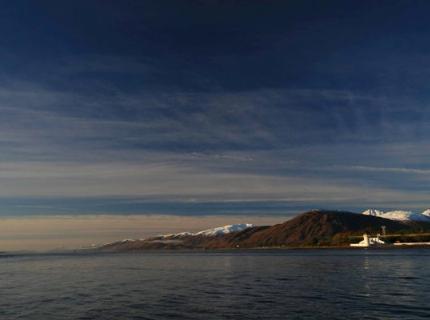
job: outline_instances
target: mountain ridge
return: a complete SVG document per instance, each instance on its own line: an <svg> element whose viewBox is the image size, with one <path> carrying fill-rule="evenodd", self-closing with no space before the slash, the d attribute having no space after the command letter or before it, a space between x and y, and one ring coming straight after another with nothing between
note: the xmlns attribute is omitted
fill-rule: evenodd
<svg viewBox="0 0 430 320"><path fill-rule="evenodd" d="M340 246L349 244L349 237L361 235L365 233L375 234L380 233L383 225L388 232L422 232L430 229L430 223L419 221L398 221L370 215L359 214L346 211L312 210L301 214L285 222L271 226L253 226L237 231L222 234L188 233L183 233L171 235L164 235L141 240L115 242L102 246L99 250L118 251L135 251L149 249L220 249L243 248L279 247L324 246Z"/></svg>
<svg viewBox="0 0 430 320"><path fill-rule="evenodd" d="M365 215L380 217L392 220L405 221L417 221L430 222L430 209L425 210L421 213L416 213L411 211L401 210L393 210L384 212L384 211L376 209L368 209L361 213Z"/></svg>

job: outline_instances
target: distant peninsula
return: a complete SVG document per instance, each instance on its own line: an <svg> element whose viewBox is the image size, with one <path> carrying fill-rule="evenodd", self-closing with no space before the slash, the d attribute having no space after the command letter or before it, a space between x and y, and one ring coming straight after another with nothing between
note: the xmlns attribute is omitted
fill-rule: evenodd
<svg viewBox="0 0 430 320"><path fill-rule="evenodd" d="M145 239L134 240L130 239L111 243L101 246L96 250L118 252L163 249L198 249L202 250L219 249L232 249L243 248L247 249L262 248L318 248L331 247L335 248L348 247L352 244L360 242L363 238L363 234L371 236L378 236L378 241L388 247L392 247L396 244L420 245L430 243L430 219L411 219L395 220L380 216L371 211L361 214L343 211L321 210L313 210L301 214L283 223L270 226L256 226L245 224L226 226L195 233L186 232L177 234L162 235Z"/></svg>

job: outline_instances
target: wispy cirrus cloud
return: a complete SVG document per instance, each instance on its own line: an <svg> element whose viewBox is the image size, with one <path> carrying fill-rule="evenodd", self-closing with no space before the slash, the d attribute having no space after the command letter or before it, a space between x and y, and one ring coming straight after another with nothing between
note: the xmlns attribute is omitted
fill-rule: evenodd
<svg viewBox="0 0 430 320"><path fill-rule="evenodd" d="M339 90L274 90L265 89L249 92L185 92L181 91L163 92L108 90L99 87L95 95L84 91L76 92L18 82L3 84L0 90L0 148L1 154L0 173L4 186L0 191L1 197L130 197L154 200L243 201L299 201L333 206L337 203L378 202L388 203L400 199L424 204L427 195L422 180L417 174L428 174L424 159L427 136L423 130L429 119L428 112L419 105L405 107L403 101ZM403 181L388 173L408 175Z"/></svg>
<svg viewBox="0 0 430 320"><path fill-rule="evenodd" d="M54 143L63 139L73 143L110 141L119 145L136 149L171 149L173 144L178 149L197 151L208 149L229 150L248 148L252 150L285 148L306 143L311 145L349 142L354 143L378 142L419 141L426 138L423 129L428 123L430 115L420 106L404 108L402 104L382 98L354 94L350 92L323 90L263 90L252 92L187 93L183 92L161 93L136 92L128 94L122 93L88 94L54 90L43 88L16 85L11 88L5 87L0 91L0 107L3 114L1 126L3 135L12 138L38 138ZM406 113L413 121L404 118Z"/></svg>
<svg viewBox="0 0 430 320"><path fill-rule="evenodd" d="M335 167L332 169L337 170L341 169L348 170L358 171L377 172L386 172L390 173L409 174L427 175L430 174L430 169L405 168L397 167L381 167L361 166L351 166L347 167Z"/></svg>

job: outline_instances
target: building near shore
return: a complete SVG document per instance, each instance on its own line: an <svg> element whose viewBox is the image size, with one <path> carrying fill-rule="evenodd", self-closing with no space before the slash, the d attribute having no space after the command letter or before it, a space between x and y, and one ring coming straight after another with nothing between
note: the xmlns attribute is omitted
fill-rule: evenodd
<svg viewBox="0 0 430 320"><path fill-rule="evenodd" d="M357 243L350 244L351 247L365 247L378 246L385 245L385 243L384 241L380 239L380 235L379 234L375 237L369 237L366 233L364 234L363 235L363 239L361 242Z"/></svg>

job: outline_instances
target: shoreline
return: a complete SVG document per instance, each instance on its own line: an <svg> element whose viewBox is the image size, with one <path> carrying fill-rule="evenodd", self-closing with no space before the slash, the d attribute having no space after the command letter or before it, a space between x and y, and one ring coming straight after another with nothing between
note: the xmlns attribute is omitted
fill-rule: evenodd
<svg viewBox="0 0 430 320"><path fill-rule="evenodd" d="M194 252L198 253L225 252L234 253L234 252L259 251L297 251L301 250L305 251L312 250L319 250L323 251L332 250L339 250L346 251L344 250L363 251L368 250L377 251L394 250L417 249L430 249L429 245L422 246L424 245L411 246L413 245L402 246L386 245L388 246L374 247L361 247L339 246L302 246L280 247L265 247L243 248L225 248L207 249L203 248L187 249L182 248L180 249L153 249L131 250L111 250L113 251L106 250L100 251L96 250L93 252L110 253L130 253L159 252Z"/></svg>
<svg viewBox="0 0 430 320"><path fill-rule="evenodd" d="M155 249L133 250L114 251L102 250L73 250L54 252L50 251L42 252L32 252L28 251L24 252L20 252L4 251L0 253L0 258L8 258L30 256L59 256L80 255L84 256L112 254L134 254L157 253L175 254L178 253L227 253L238 254L246 252L260 252L305 251L388 251L392 251L413 249L430 250L430 246L413 246L409 245L405 246L396 246L375 247L360 247L338 246L318 246L288 247L266 247L244 248L229 248L207 249L198 248L194 249Z"/></svg>

